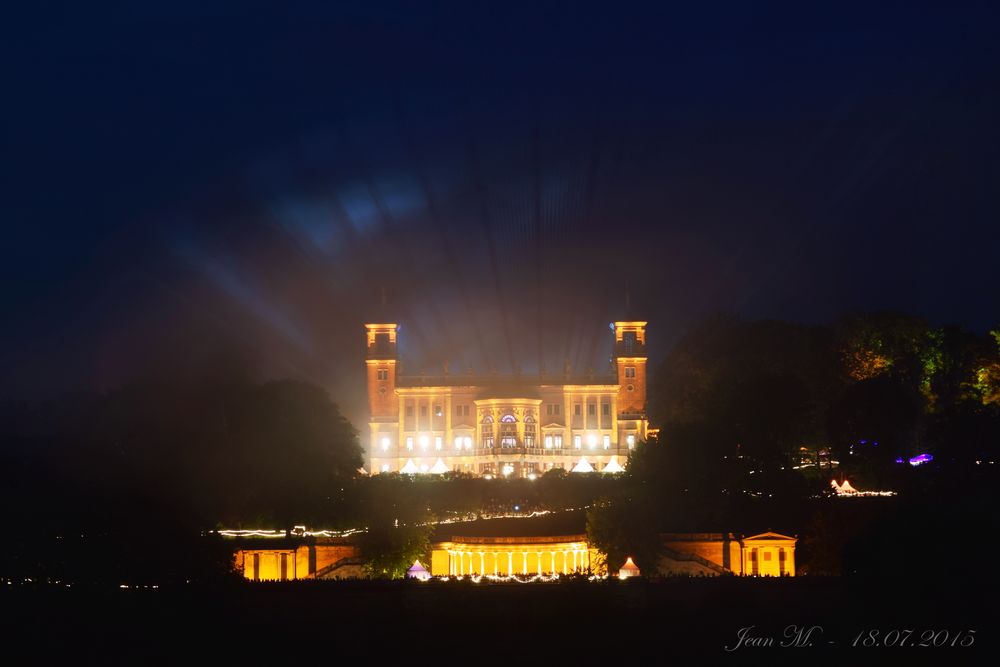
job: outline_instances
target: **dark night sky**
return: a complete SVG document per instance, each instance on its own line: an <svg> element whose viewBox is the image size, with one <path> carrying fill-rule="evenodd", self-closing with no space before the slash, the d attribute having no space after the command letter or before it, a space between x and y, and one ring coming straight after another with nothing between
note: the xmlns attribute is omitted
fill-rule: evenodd
<svg viewBox="0 0 1000 667"><path fill-rule="evenodd" d="M997 12L983 4L837 3L822 11L812 4L708 3L625 10L602 5L532 3L525 10L474 3L390 5L326 3L277 9L251 3L130 3L99 12L88 3L5 18L0 43L3 73L3 236L0 395L31 396L77 387L104 389L149 372L192 372L225 358L239 358L265 376L305 378L325 385L359 425L362 412L362 324L384 285L403 328L403 350L412 370L450 360L453 368L535 369L541 359L555 369L568 357L581 370L606 363L610 320L621 315L627 290L636 314L650 320L653 354L661 356L694 319L716 312L817 322L849 310L891 308L982 331L1000 320L998 217L1000 78Z"/></svg>

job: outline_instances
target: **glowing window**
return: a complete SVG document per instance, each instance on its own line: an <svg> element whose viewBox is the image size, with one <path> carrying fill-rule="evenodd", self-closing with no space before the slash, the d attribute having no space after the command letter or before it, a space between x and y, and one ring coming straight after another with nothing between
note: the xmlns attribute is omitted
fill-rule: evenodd
<svg viewBox="0 0 1000 667"><path fill-rule="evenodd" d="M553 436L549 435L546 435L544 439L544 447L547 449L551 449L553 446Z"/></svg>
<svg viewBox="0 0 1000 667"><path fill-rule="evenodd" d="M563 439L562 435L556 435L552 437L554 441L553 443L555 449L561 449L563 445Z"/></svg>
<svg viewBox="0 0 1000 667"><path fill-rule="evenodd" d="M595 449L597 442L597 436L594 434L588 434L588 445L590 449Z"/></svg>
<svg viewBox="0 0 1000 667"><path fill-rule="evenodd" d="M389 449L390 447L391 442L389 437L382 437L381 440L381 444L382 448L384 451Z"/></svg>
<svg viewBox="0 0 1000 667"><path fill-rule="evenodd" d="M574 448L576 449L580 449L582 445L582 436L578 435L573 436Z"/></svg>
<svg viewBox="0 0 1000 667"><path fill-rule="evenodd" d="M604 435L603 438L603 448L607 450L608 449L610 448L610 442L611 440L610 435Z"/></svg>
<svg viewBox="0 0 1000 667"><path fill-rule="evenodd" d="M467 450L472 448L472 440L471 436L466 436L464 437L464 441L465 449L468 449Z"/></svg>
<svg viewBox="0 0 1000 667"><path fill-rule="evenodd" d="M439 436L435 436L435 449L437 450L441 450L443 446L443 437Z"/></svg>
<svg viewBox="0 0 1000 667"><path fill-rule="evenodd" d="M459 436L460 437L455 437L454 442L455 448L456 450L460 450L462 446L463 440L463 438Z"/></svg>
<svg viewBox="0 0 1000 667"><path fill-rule="evenodd" d="M493 419L491 415L485 415L482 421L481 432L481 443L484 448L492 448L494 444Z"/></svg>
<svg viewBox="0 0 1000 667"><path fill-rule="evenodd" d="M422 450L426 450L429 443L429 439L427 435L423 435L419 437L419 443Z"/></svg>
<svg viewBox="0 0 1000 667"><path fill-rule="evenodd" d="M635 444L635 436L634 434L630 434L626 436L626 440L628 448L633 448Z"/></svg>
<svg viewBox="0 0 1000 667"><path fill-rule="evenodd" d="M413 438L412 436L408 436L407 438L406 436L406 449L412 451L413 449Z"/></svg>
<svg viewBox="0 0 1000 667"><path fill-rule="evenodd" d="M536 422L532 415L527 415L524 420L524 447L531 448L535 446L536 434Z"/></svg>
<svg viewBox="0 0 1000 667"><path fill-rule="evenodd" d="M511 414L504 414L500 420L500 435L501 447L513 448L517 446L517 431L516 418Z"/></svg>

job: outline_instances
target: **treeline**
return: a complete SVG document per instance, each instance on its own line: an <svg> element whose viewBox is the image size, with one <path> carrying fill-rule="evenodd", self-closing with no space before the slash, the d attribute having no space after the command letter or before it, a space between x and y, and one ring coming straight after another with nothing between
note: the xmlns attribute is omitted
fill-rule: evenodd
<svg viewBox="0 0 1000 667"><path fill-rule="evenodd" d="M893 312L847 316L827 326L805 326L781 321L746 321L720 317L702 323L682 338L651 378L650 409L653 421L662 426L661 440L677 443L711 461L741 457L760 471L794 465L825 450L849 473L863 476L865 483L879 484L896 463L925 453L951 465L970 465L994 457L1000 438L1000 329L983 336L955 327L934 327L920 319Z"/></svg>

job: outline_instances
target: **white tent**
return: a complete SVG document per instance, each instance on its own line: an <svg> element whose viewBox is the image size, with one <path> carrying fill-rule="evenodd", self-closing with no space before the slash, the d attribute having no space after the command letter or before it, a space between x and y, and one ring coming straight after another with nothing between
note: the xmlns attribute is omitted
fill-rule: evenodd
<svg viewBox="0 0 1000 667"><path fill-rule="evenodd" d="M619 473L625 470L617 461L617 456L613 455L610 460L608 464L603 468L602 473Z"/></svg>
<svg viewBox="0 0 1000 667"><path fill-rule="evenodd" d="M585 473L592 472L595 470L587 460L586 456L582 456L580 460L572 470L572 472L577 473Z"/></svg>
<svg viewBox="0 0 1000 667"><path fill-rule="evenodd" d="M624 579L640 575L640 570L634 563L631 557L628 557L624 565L619 570L619 578Z"/></svg>
<svg viewBox="0 0 1000 667"><path fill-rule="evenodd" d="M419 560L415 560L414 564L408 569L406 574L407 578L412 578L424 581L430 580L431 576L424 566L420 564Z"/></svg>
<svg viewBox="0 0 1000 667"><path fill-rule="evenodd" d="M432 474L441 474L449 472L449 468L443 461L443 459L439 457L433 467L428 471Z"/></svg>
<svg viewBox="0 0 1000 667"><path fill-rule="evenodd" d="M401 473L408 474L414 474L418 473L418 469L411 458L407 462L404 466L400 471Z"/></svg>

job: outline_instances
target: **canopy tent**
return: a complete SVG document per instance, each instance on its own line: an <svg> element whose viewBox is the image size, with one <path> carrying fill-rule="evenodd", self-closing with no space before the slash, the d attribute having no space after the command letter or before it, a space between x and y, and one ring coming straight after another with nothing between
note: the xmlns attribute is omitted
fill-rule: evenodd
<svg viewBox="0 0 1000 667"><path fill-rule="evenodd" d="M447 465L443 461L443 459L439 457L433 467L428 471L432 474L442 474L450 471Z"/></svg>
<svg viewBox="0 0 1000 667"><path fill-rule="evenodd" d="M582 456L580 460L572 470L572 472L577 473L585 473L592 472L595 470L587 460L586 456Z"/></svg>
<svg viewBox="0 0 1000 667"><path fill-rule="evenodd" d="M840 485L836 480L831 480L831 485L837 495L847 495L860 493L855 488L851 486L850 482L846 480Z"/></svg>
<svg viewBox="0 0 1000 667"><path fill-rule="evenodd" d="M406 574L407 578L417 579L423 581L429 580L431 576L424 566L420 564L419 560L415 560L414 564L408 569Z"/></svg>
<svg viewBox="0 0 1000 667"><path fill-rule="evenodd" d="M408 474L414 474L418 473L418 469L411 458L407 462L404 466L400 471L401 473Z"/></svg>
<svg viewBox="0 0 1000 667"><path fill-rule="evenodd" d="M628 557L624 565L619 570L619 578L624 579L640 575L640 570L634 563L631 557Z"/></svg>
<svg viewBox="0 0 1000 667"><path fill-rule="evenodd" d="M603 473L619 473L625 470L617 461L617 456L613 455L608 463L602 470Z"/></svg>

